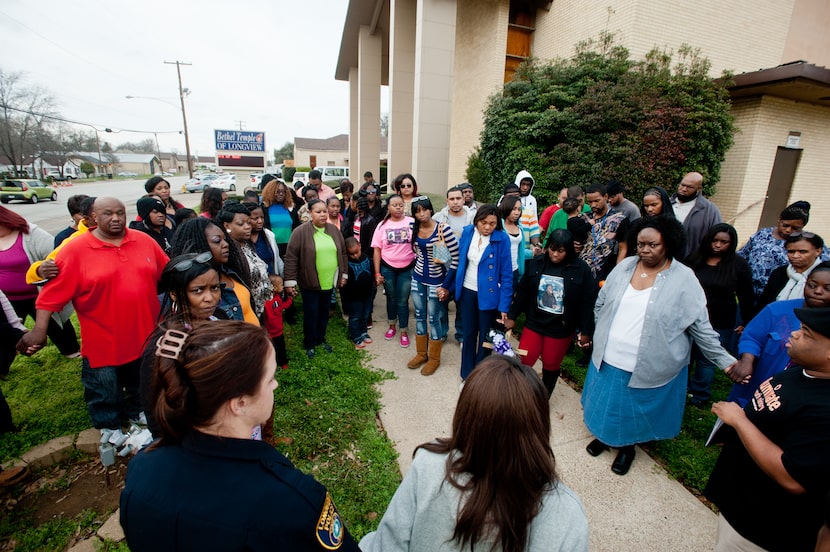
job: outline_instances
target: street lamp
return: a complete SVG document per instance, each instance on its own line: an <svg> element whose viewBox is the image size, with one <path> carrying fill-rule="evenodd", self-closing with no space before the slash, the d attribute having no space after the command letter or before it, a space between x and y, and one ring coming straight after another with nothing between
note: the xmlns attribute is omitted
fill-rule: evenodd
<svg viewBox="0 0 830 552"><path fill-rule="evenodd" d="M181 98L181 107L163 98L157 97L138 96L130 95L125 96L126 99L142 99L158 101L171 106L177 109L181 109L183 120L187 160L187 165L190 178L192 179L193 177L192 165L190 157L190 153L189 138L186 115L185 111L184 96L190 94L190 90L186 88L181 89L181 76L179 71L179 79ZM161 163L160 148L159 150L157 135L156 137L157 149L160 163Z"/></svg>

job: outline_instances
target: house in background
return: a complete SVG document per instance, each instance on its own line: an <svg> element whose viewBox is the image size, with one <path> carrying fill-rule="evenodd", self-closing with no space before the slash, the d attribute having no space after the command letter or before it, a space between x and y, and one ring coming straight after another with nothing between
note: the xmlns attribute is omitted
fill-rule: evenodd
<svg viewBox="0 0 830 552"><path fill-rule="evenodd" d="M161 172L159 158L154 154L137 153L115 152L111 154L116 172L133 172L139 175L146 175Z"/></svg>
<svg viewBox="0 0 830 552"><path fill-rule="evenodd" d="M520 62L531 57L548 59L572 57L575 44L609 31L638 60L655 46L677 51L684 43L698 49L711 61L713 78L728 70L737 75L732 93L737 131L733 148L727 154L714 200L725 218L736 226L742 241L791 201L812 198L830 169L830 83L822 66L830 63L830 3L826 0L779 0L774 2L698 0L610 0L604 3L573 0L350 0L334 78L350 83L350 128L349 157L352 166L371 167L381 155L376 125L380 117L380 86L389 85L389 173L413 172L426 191L437 192L464 180L467 160L478 144L488 96L499 93ZM809 228L830 237L830 217L817 211ZM554 182L539 182L544 186L556 187ZM660 183L673 189L677 183Z"/></svg>
<svg viewBox="0 0 830 552"><path fill-rule="evenodd" d="M342 134L324 139L294 137L294 167L306 166L310 167L327 166L347 166L351 169L353 165L350 163L349 134ZM365 167L354 165L356 172L351 174L353 182L358 171L361 175L367 170L371 170L375 175L379 174L379 167L386 164L388 156L387 136L379 136L379 148L378 157L372 165Z"/></svg>

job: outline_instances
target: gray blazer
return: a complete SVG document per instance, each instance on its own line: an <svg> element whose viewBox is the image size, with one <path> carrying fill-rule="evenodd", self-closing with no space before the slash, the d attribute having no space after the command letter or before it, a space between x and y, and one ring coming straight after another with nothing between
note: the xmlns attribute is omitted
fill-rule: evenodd
<svg viewBox="0 0 830 552"><path fill-rule="evenodd" d="M704 292L692 270L675 259L669 268L657 275L646 312L644 325L637 355L637 362L629 383L631 388L653 388L662 386L672 381L689 362L693 338L705 357L723 369L736 361L720 344L718 335L713 329L709 321ZM608 339L611 325L622 298L634 272L638 260L637 256L626 258L612 270L600 291L595 306L596 329L593 337L594 347L592 358L594 366L600 367Z"/></svg>

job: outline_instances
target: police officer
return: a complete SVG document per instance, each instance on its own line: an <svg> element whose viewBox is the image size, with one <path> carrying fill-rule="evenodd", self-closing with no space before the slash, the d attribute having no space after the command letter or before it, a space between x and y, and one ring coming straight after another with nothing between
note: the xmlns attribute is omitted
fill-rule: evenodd
<svg viewBox="0 0 830 552"><path fill-rule="evenodd" d="M325 487L297 469L280 452L265 443L251 438L272 413L276 366L275 352L264 330L242 321L216 321L186 329L182 326L169 327L156 343L153 396L161 438L130 461L125 487L121 496L121 522L130 549L137 552L154 550L282 550L291 551L332 550L355 551L360 549L346 529Z"/></svg>

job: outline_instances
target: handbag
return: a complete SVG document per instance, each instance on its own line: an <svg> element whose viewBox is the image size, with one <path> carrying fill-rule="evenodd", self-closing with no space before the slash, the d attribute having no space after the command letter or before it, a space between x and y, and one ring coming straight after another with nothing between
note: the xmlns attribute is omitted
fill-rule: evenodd
<svg viewBox="0 0 830 552"><path fill-rule="evenodd" d="M443 225L439 222L438 229L438 241L432 244L433 252L433 262L440 264L451 264L452 256L445 242L443 235Z"/></svg>

